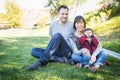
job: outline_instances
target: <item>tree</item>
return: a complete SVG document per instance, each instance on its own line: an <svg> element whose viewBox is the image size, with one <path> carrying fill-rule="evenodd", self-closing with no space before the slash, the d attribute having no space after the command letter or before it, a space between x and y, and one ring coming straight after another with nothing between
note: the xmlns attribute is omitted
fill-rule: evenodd
<svg viewBox="0 0 120 80"><path fill-rule="evenodd" d="M61 5L67 5L67 6L71 8L69 9L72 9L76 7L76 6L85 2L87 1L85 0L48 0L49 2L47 5L47 7L50 7L50 13L52 17L55 17L57 13L57 8Z"/></svg>
<svg viewBox="0 0 120 80"><path fill-rule="evenodd" d="M17 4L15 2L11 1L7 1L5 5L6 11L6 20L9 21L9 22L11 26L12 27L17 28L22 26L21 20L22 18L22 14L21 10Z"/></svg>

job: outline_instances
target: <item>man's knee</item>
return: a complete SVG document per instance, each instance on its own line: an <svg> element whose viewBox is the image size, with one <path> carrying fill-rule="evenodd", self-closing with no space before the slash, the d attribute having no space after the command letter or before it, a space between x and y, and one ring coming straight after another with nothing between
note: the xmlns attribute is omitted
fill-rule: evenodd
<svg viewBox="0 0 120 80"><path fill-rule="evenodd" d="M56 35L55 33L53 37L56 38L61 38L62 36L60 33L56 33Z"/></svg>
<svg viewBox="0 0 120 80"><path fill-rule="evenodd" d="M75 53L74 52L71 56L72 61L73 60L76 60L77 59L79 55L78 55Z"/></svg>
<svg viewBox="0 0 120 80"><path fill-rule="evenodd" d="M34 56L36 49L37 48L32 48L31 53L32 56Z"/></svg>

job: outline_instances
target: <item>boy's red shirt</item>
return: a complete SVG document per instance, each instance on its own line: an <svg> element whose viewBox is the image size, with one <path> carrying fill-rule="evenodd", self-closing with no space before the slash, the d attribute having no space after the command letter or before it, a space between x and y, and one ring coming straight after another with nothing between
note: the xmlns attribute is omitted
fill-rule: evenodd
<svg viewBox="0 0 120 80"><path fill-rule="evenodd" d="M84 35L82 36L78 39L79 44L82 45L83 48L88 48L86 49L90 50L91 53L93 53L96 49L99 43L98 39L94 36L92 34L91 38L92 38L91 44L85 39L88 38Z"/></svg>

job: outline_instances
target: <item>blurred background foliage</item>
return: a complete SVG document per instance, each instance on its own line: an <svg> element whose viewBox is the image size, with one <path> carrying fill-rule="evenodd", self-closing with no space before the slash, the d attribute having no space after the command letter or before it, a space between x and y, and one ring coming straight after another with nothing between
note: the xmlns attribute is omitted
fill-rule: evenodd
<svg viewBox="0 0 120 80"><path fill-rule="evenodd" d="M60 5L66 5L70 7L70 9L73 9L74 8L79 4L85 3L87 0L70 0L72 1L66 0L49 0L49 2L46 6L46 7L50 7L51 8L50 13L52 17L55 17L57 14L57 10Z"/></svg>
<svg viewBox="0 0 120 80"><path fill-rule="evenodd" d="M22 16L22 12L20 8L15 2L11 1L7 1L5 5L6 13L1 13L0 15L0 19L2 19L0 22L1 23L7 23L9 28L18 28L22 26L22 21L21 23Z"/></svg>
<svg viewBox="0 0 120 80"><path fill-rule="evenodd" d="M100 5L104 5L98 10L97 10L85 13L84 16L86 20L88 26L96 26L96 24L103 22L110 19L110 18L119 14L120 12L120 0L106 0L102 0L102 1L97 4ZM23 16L22 11L19 6L14 2L16 1L10 1L8 0L5 5L6 13L0 13L0 23L5 22L9 23L9 27L12 28L18 28L22 27L22 20ZM46 7L50 9L49 12L50 10L50 16L53 20L57 15L57 10L59 6L63 4L69 6L70 10L72 10L80 7L77 5L81 5L85 3L86 3L87 0L70 0L72 1L66 0L48 0L48 4L44 7ZM46 19L48 19L44 16L40 15L41 17L37 23L38 24L44 26L44 23L48 22L47 21ZM108 4L106 6L106 1L107 1ZM112 3L109 2L113 1L112 2Z"/></svg>
<svg viewBox="0 0 120 80"><path fill-rule="evenodd" d="M88 12L90 13L85 14L85 18L89 27L89 25L92 26L97 26L95 24L109 20L110 18L116 16L120 14L120 0L116 1L118 0L113 0L113 2L111 4L105 5L106 2L104 1L100 4L103 4L102 8L93 12Z"/></svg>

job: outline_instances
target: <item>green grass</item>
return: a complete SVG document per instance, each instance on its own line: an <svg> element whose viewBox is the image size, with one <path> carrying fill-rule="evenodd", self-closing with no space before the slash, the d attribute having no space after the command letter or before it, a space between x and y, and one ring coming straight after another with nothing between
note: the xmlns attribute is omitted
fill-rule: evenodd
<svg viewBox="0 0 120 80"><path fill-rule="evenodd" d="M109 20L102 23L98 23L94 28L95 34L99 35L100 38L105 41L107 40L108 41L118 39L120 39L120 15L115 17L114 17Z"/></svg>
<svg viewBox="0 0 120 80"><path fill-rule="evenodd" d="M106 41L102 42L102 46L107 49L120 53L120 39L118 40L110 41Z"/></svg>
<svg viewBox="0 0 120 80"><path fill-rule="evenodd" d="M116 52L120 53L120 15L116 15L118 16L113 17L109 20L106 21L102 23L98 23L93 29L94 29L95 33L98 37L99 39L102 43L103 47Z"/></svg>
<svg viewBox="0 0 120 80"><path fill-rule="evenodd" d="M48 37L45 36L41 37L42 36L34 37L30 36L28 37L0 37L0 76L0 80L120 80L120 60L109 56L108 57L107 61L111 62L111 66L105 66L99 69L100 70L96 73L91 73L88 69L82 68L78 69L75 65L64 64L58 63L50 63L44 67L40 68L39 70L31 71L27 71L27 67L36 61L37 61L37 59L32 57L30 54L32 48L35 47L39 47L44 48L47 46L48 42ZM97 24L95 28L94 26L94 30L101 42L104 48L115 51L119 53L120 53L120 16L116 16L105 22ZM48 30L48 27L44 27L40 32L46 30Z"/></svg>
<svg viewBox="0 0 120 80"><path fill-rule="evenodd" d="M50 63L44 67L40 68L39 70L31 71L27 71L26 68L34 62L38 60L34 58L30 55L30 52L33 47L38 47L45 48L48 43L48 37L13 37L9 38L0 38L0 74L0 80L120 80L120 60L114 58L109 56L107 60L111 62L112 64L110 67L106 66L102 68L101 67L97 73L92 73L87 69L83 68L77 69L75 65L64 64L58 63Z"/></svg>

